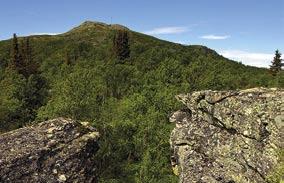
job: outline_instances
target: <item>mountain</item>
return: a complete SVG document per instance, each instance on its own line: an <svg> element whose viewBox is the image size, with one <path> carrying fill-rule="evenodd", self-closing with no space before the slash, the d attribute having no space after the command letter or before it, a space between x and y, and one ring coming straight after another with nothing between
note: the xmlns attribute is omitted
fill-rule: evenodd
<svg viewBox="0 0 284 183"><path fill-rule="evenodd" d="M274 77L266 69L247 66L223 57L207 47L196 45L186 46L162 40L130 30L124 26L107 24L87 21L65 33L57 35L39 35L29 36L33 64L38 66L37 72L25 76L13 68L8 66L11 61L12 40L0 41L0 130L5 131L21 127L29 122L62 117L91 121L98 129L101 135L100 148L97 154L98 175L101 182L177 182L177 177L172 174L170 162L169 136L173 126L168 123L168 116L174 111L182 107L174 98L176 94L206 89L218 90L223 89L240 89L260 86L271 87L284 87L283 72ZM119 59L115 56L114 39L119 32L127 32L128 43L130 48L130 56L124 59ZM23 46L27 38L21 37L18 40L21 50L25 50Z"/></svg>

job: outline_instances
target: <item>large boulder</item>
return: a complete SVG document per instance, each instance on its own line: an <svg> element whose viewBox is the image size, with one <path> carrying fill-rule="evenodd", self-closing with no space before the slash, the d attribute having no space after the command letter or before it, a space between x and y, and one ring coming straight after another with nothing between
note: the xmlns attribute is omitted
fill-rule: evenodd
<svg viewBox="0 0 284 183"><path fill-rule="evenodd" d="M13 131L0 135L0 182L10 182L14 183L18 182L41 183L50 182L48 183L61 182L96 182L96 167L93 160L94 155L98 149L97 141L99 136L98 132L92 127L85 122L81 123L73 120L68 119L58 118Z"/></svg>
<svg viewBox="0 0 284 183"><path fill-rule="evenodd" d="M212 91L208 90L177 96L178 100L185 104L185 108L176 112L170 117L170 121L177 124L171 135L171 147L173 151L172 164L175 173L180 176L180 183L263 183L274 180L276 181L284 177L283 169L284 127L284 89L277 89L256 88L252 89L237 91Z"/></svg>

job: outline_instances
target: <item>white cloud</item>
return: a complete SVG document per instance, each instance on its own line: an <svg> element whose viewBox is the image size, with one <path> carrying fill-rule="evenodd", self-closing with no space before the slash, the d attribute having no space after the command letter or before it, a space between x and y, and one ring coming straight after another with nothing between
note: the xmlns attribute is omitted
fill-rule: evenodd
<svg viewBox="0 0 284 183"><path fill-rule="evenodd" d="M225 35L219 36L221 35L216 35L210 34L212 35L206 35L199 37L203 39L214 40L222 40L230 38L230 36L229 35Z"/></svg>
<svg viewBox="0 0 284 183"><path fill-rule="evenodd" d="M153 35L168 34L176 34L183 33L188 31L188 28L186 27L163 27L159 28L156 28L152 30L143 32L146 34Z"/></svg>
<svg viewBox="0 0 284 183"><path fill-rule="evenodd" d="M233 60L242 62L243 64L248 65L259 67L264 67L268 68L271 63L271 60L273 60L274 54L260 53L250 52L239 50L223 50L219 52L219 53L225 57L229 58Z"/></svg>

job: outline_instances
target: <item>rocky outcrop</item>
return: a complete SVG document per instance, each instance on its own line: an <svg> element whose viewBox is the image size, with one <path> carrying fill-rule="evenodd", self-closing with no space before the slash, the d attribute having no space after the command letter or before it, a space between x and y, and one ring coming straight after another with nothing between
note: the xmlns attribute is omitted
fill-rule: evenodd
<svg viewBox="0 0 284 183"><path fill-rule="evenodd" d="M179 175L181 183L256 183L261 183L268 182L268 178L277 167L281 164L280 159L283 160L284 106L284 90L280 89L256 88L252 89L237 91L202 91L184 95L178 95L177 99L185 104L185 108L176 112L170 117L170 121L177 124L171 135L171 147L173 151L172 162L174 172ZM282 151L282 157L278 154Z"/></svg>
<svg viewBox="0 0 284 183"><path fill-rule="evenodd" d="M0 183L7 182L27 182L32 183L47 182L51 183L58 182L97 182L95 174L96 170L93 158L94 155L98 149L97 140L99 136L98 132L93 128L89 126L86 122L80 123L76 121L68 119L59 118L52 120L46 121L32 126L23 128L0 135Z"/></svg>

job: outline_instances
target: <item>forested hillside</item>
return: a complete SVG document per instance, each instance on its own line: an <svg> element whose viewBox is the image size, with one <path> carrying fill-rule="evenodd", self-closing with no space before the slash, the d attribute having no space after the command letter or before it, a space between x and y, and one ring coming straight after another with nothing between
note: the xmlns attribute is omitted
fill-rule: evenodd
<svg viewBox="0 0 284 183"><path fill-rule="evenodd" d="M102 23L87 22L63 34L52 36L33 36L18 38L18 53L15 53L15 39L0 41L0 132L18 128L31 122L54 118L58 116L87 121L91 121L101 134L100 145L97 162L101 182L119 182L164 183L177 181L177 177L172 174L170 160L169 136L173 126L167 122L169 115L181 106L175 99L175 95L196 90L209 89L215 90L224 89L240 89L260 86L269 87L284 87L284 75L282 71L275 75L270 74L267 69L246 66L218 55L215 51L203 46L186 46L165 41L156 38L132 31L120 25L107 25ZM24 66L11 63L18 59L26 61Z"/></svg>

